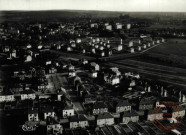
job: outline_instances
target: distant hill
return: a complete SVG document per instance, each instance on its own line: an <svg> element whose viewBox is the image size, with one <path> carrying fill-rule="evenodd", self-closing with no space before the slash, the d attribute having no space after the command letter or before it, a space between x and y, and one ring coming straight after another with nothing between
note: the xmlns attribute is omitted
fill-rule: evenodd
<svg viewBox="0 0 186 135"><path fill-rule="evenodd" d="M150 18L158 17L163 18L168 17L186 19L186 13L180 13L174 12L176 13L171 12L165 13L167 12L123 12L105 11L97 11L71 10L51 10L47 11L0 11L0 22L8 21L11 22L28 22L32 21L51 22L59 22L63 21L67 19L79 17L80 18L86 17L97 18L117 17L118 17L121 15L130 15L131 17Z"/></svg>

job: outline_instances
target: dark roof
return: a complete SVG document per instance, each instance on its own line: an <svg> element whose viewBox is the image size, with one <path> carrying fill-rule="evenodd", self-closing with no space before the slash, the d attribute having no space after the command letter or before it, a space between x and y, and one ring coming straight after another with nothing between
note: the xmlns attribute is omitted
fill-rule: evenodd
<svg viewBox="0 0 186 135"><path fill-rule="evenodd" d="M93 107L93 109L108 108L107 107L107 105L103 102L96 102Z"/></svg>
<svg viewBox="0 0 186 135"><path fill-rule="evenodd" d="M70 118L70 122L78 122L78 117L77 116L73 116Z"/></svg>
<svg viewBox="0 0 186 135"><path fill-rule="evenodd" d="M80 115L78 116L79 120L80 121L87 121L86 117L84 115Z"/></svg>
<svg viewBox="0 0 186 135"><path fill-rule="evenodd" d="M139 114L138 114L133 110L130 111L132 112L124 112L123 117L130 117L135 116L139 116Z"/></svg>
<svg viewBox="0 0 186 135"><path fill-rule="evenodd" d="M116 108L117 107L130 106L132 105L126 100L122 101L121 101L117 104Z"/></svg>
<svg viewBox="0 0 186 135"><path fill-rule="evenodd" d="M32 108L28 110L28 114L37 114L38 113L38 109Z"/></svg>
<svg viewBox="0 0 186 135"><path fill-rule="evenodd" d="M46 124L49 125L59 124L59 122L53 118L51 117L47 117Z"/></svg>
<svg viewBox="0 0 186 135"><path fill-rule="evenodd" d="M51 107L47 107L43 109L42 112L46 113L47 112L54 112L54 111Z"/></svg>
<svg viewBox="0 0 186 135"><path fill-rule="evenodd" d="M101 119L114 118L110 113L106 112L102 114L99 114L97 118L97 119Z"/></svg>
<svg viewBox="0 0 186 135"><path fill-rule="evenodd" d="M34 94L36 93L32 90L27 90L20 92L20 94Z"/></svg>

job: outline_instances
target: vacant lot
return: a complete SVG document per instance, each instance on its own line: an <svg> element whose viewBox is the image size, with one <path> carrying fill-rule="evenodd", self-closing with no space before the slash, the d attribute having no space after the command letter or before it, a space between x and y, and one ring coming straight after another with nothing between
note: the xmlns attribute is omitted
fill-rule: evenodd
<svg viewBox="0 0 186 135"><path fill-rule="evenodd" d="M168 39L168 42L164 44L162 44L158 46L151 49L142 55L138 57L132 58L134 60L142 61L144 62L156 64L161 65L169 66L173 67L186 68L186 39Z"/></svg>
<svg viewBox="0 0 186 135"><path fill-rule="evenodd" d="M150 50L149 49L149 53L157 53L167 55L171 55L169 54L181 56L186 56L186 39L169 39L167 43L160 45Z"/></svg>

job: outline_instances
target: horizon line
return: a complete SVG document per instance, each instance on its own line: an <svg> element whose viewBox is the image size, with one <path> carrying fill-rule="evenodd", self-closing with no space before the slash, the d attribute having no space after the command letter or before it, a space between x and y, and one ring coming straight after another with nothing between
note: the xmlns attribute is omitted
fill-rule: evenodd
<svg viewBox="0 0 186 135"><path fill-rule="evenodd" d="M90 11L105 12L130 12L128 13L133 12L138 12L136 13L145 12L148 13L146 12L153 13L186 13L186 11L122 11L108 10L91 10L77 9L53 9L39 10L21 10L23 9L19 10L1 10L0 8L0 12L11 12L12 11L19 12L23 11L21 12L27 12L42 11Z"/></svg>

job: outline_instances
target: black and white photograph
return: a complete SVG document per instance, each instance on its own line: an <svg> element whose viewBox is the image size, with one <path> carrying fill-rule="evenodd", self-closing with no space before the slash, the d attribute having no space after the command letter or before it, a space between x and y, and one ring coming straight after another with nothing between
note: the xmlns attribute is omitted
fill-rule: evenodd
<svg viewBox="0 0 186 135"><path fill-rule="evenodd" d="M0 135L186 135L186 33L186 0L0 0Z"/></svg>

